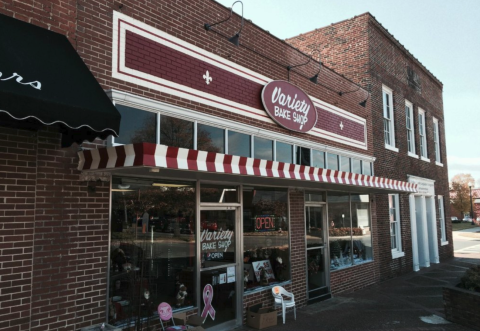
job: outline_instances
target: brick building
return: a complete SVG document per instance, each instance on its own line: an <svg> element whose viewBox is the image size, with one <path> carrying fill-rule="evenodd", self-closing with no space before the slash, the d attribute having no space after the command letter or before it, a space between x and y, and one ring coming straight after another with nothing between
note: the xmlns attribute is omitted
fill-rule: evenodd
<svg viewBox="0 0 480 331"><path fill-rule="evenodd" d="M381 278L390 277L408 270L418 270L453 254L450 222L445 223L445 209L449 216L449 198L442 91L442 83L368 12L347 20L291 38L286 41L302 50L319 49L322 61L331 68L369 91L372 110L372 127L374 140L375 174L420 184L417 194L404 195L377 196L375 210L379 232L378 245L384 249L377 251ZM386 235L391 227L391 239Z"/></svg>
<svg viewBox="0 0 480 331"><path fill-rule="evenodd" d="M358 26L354 38L395 45L395 59L373 71L364 68L375 64L367 42L355 73L346 72L334 61L349 61L352 56L333 49L330 60L322 48L322 65L312 57L318 56L304 44L293 47L213 1L83 1L61 0L54 2L5 1L0 6L0 43L8 37L30 42L1 44L0 66L0 126L0 248L0 327L10 330L75 330L105 321L124 329L134 325L150 326L158 321L157 307L167 302L175 311L201 315L205 328L229 329L243 322L247 306L258 303L273 306L272 286L281 285L293 293L298 307L345 291L357 289L405 272L452 255L451 229L443 223L447 212L437 205L437 196L448 193L441 93L441 84L368 14L333 27L353 22ZM414 158L407 155L404 98L409 100L416 115L420 106L426 116L428 156ZM393 144L385 148L382 115L382 84L395 110ZM415 232L426 237L432 256L418 256L418 241L412 241ZM417 229L413 225L409 205L417 203L424 207ZM408 77L422 85L412 89L403 75L406 60L411 66ZM441 160L435 163L434 137L440 142ZM416 149L420 149L418 130L414 129ZM79 55L95 79L90 79ZM107 95L115 106L105 103ZM43 96L53 89L50 99Z"/></svg>

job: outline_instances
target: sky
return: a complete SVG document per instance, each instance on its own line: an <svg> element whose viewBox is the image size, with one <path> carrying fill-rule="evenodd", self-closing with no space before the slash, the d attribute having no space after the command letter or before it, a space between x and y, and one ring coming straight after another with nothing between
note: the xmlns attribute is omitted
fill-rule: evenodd
<svg viewBox="0 0 480 331"><path fill-rule="evenodd" d="M480 189L480 8L480 0L460 0L454 1L436 0L277 0L242 0L244 17L280 39L285 39L365 13L369 12L412 54L443 83L443 92L445 127L445 134L447 145L447 160L450 180L454 175L461 173L470 173L476 181L476 187ZM216 0L226 7L231 7L235 0ZM235 12L240 13L242 6L238 2L233 8ZM432 153L430 145L428 153Z"/></svg>

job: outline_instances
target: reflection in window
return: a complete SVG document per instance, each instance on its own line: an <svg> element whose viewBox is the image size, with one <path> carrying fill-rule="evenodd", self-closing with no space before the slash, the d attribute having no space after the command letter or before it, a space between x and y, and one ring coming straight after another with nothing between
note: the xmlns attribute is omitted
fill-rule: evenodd
<svg viewBox="0 0 480 331"><path fill-rule="evenodd" d="M292 145L280 142L276 142L276 161L281 162L289 163L293 163L293 147Z"/></svg>
<svg viewBox="0 0 480 331"><path fill-rule="evenodd" d="M327 197L328 207L329 240L330 252L330 270L336 270L373 260L371 237L369 210L369 204L368 195L350 195L347 193L340 193L330 192Z"/></svg>
<svg viewBox="0 0 480 331"><path fill-rule="evenodd" d="M225 139L224 130L219 128L214 127L202 124L197 124L197 149L199 150L218 153L224 153L225 145Z"/></svg>
<svg viewBox="0 0 480 331"><path fill-rule="evenodd" d="M372 174L371 168L371 164L370 162L362 161L363 165L363 174L366 175L371 176Z"/></svg>
<svg viewBox="0 0 480 331"><path fill-rule="evenodd" d="M120 144L127 144L143 142L156 143L156 117L156 113L141 110L121 105L115 105L122 117L122 120L120 126L120 136L115 138L115 143Z"/></svg>
<svg viewBox="0 0 480 331"><path fill-rule="evenodd" d="M286 190L256 187L252 188L245 187L243 193L243 200L244 266L244 281L245 291L250 291L265 286L288 280L290 279L289 229L288 206L288 191Z"/></svg>
<svg viewBox="0 0 480 331"><path fill-rule="evenodd" d="M251 157L251 137L245 134L232 131L228 131L228 154L233 155L247 157Z"/></svg>
<svg viewBox="0 0 480 331"><path fill-rule="evenodd" d="M188 121L163 115L161 115L160 132L160 144L170 146L191 149L193 149L193 122Z"/></svg>
<svg viewBox="0 0 480 331"><path fill-rule="evenodd" d="M340 170L346 172L350 172L350 158L345 156L340 156L341 166Z"/></svg>
<svg viewBox="0 0 480 331"><path fill-rule="evenodd" d="M310 149L298 146L296 146L296 164L310 166Z"/></svg>
<svg viewBox="0 0 480 331"><path fill-rule="evenodd" d="M188 182L157 182L154 187L151 181L131 178L112 178L112 200L110 238L111 239L110 254L111 263L108 292L109 300L109 323L113 325L123 325L136 322L139 311L142 317L153 316L160 302L168 302L174 309L195 306L196 300L194 265L196 259L195 248L195 185Z"/></svg>
<svg viewBox="0 0 480 331"><path fill-rule="evenodd" d="M360 160L351 158L351 172L353 173L360 174L362 173L361 162Z"/></svg>
<svg viewBox="0 0 480 331"><path fill-rule="evenodd" d="M338 157L338 155L330 153L327 153L327 169L335 170L339 170Z"/></svg>
<svg viewBox="0 0 480 331"><path fill-rule="evenodd" d="M262 159L267 160L273 160L273 141L271 140L259 137L254 137L254 158Z"/></svg>
<svg viewBox="0 0 480 331"><path fill-rule="evenodd" d="M324 202L325 200L325 194L324 192L316 193L312 192L310 193L306 193L305 196L305 201L308 202Z"/></svg>
<svg viewBox="0 0 480 331"><path fill-rule="evenodd" d="M200 190L200 202L223 203L238 203L239 201L238 188L235 186L221 185L203 184L202 182Z"/></svg>
<svg viewBox="0 0 480 331"><path fill-rule="evenodd" d="M325 168L325 152L320 151L316 150L312 150L312 166L314 167L321 168Z"/></svg>

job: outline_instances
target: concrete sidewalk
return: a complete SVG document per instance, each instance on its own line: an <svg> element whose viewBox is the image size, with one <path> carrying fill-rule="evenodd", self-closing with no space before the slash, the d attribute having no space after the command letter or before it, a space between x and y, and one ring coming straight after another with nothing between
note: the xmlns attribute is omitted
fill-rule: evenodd
<svg viewBox="0 0 480 331"><path fill-rule="evenodd" d="M442 287L448 285L456 285L465 271L474 265L480 264L480 252L476 254L469 254L469 258L461 257L456 257L439 264L432 264L430 268L423 268L418 272L413 272L352 293L337 295L331 299L304 307L297 310L297 319L294 320L293 311L287 311L286 325L283 325L281 316L278 317L278 325L267 330L323 330L327 331L354 330L398 330L405 331L416 330L455 331L472 329L446 321L443 306ZM245 326L235 330L256 330Z"/></svg>

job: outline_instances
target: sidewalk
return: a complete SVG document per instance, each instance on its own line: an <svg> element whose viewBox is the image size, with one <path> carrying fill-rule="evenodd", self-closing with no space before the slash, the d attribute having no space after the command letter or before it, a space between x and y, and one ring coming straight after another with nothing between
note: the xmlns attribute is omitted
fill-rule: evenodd
<svg viewBox="0 0 480 331"><path fill-rule="evenodd" d="M471 253L466 257L456 257L439 264L433 264L428 268L423 268L418 272L413 272L352 293L336 295L331 299L304 307L297 310L297 319L294 320L293 311L287 311L286 325L282 325L282 316L278 316L278 325L267 330L303 330L342 331L359 330L440 331L448 331L473 330L466 327L448 322L444 318L442 287L448 285L456 285L465 271L472 266L480 264L480 250L477 254ZM236 331L256 330L245 326ZM480 233L471 234L477 236L480 240Z"/></svg>

